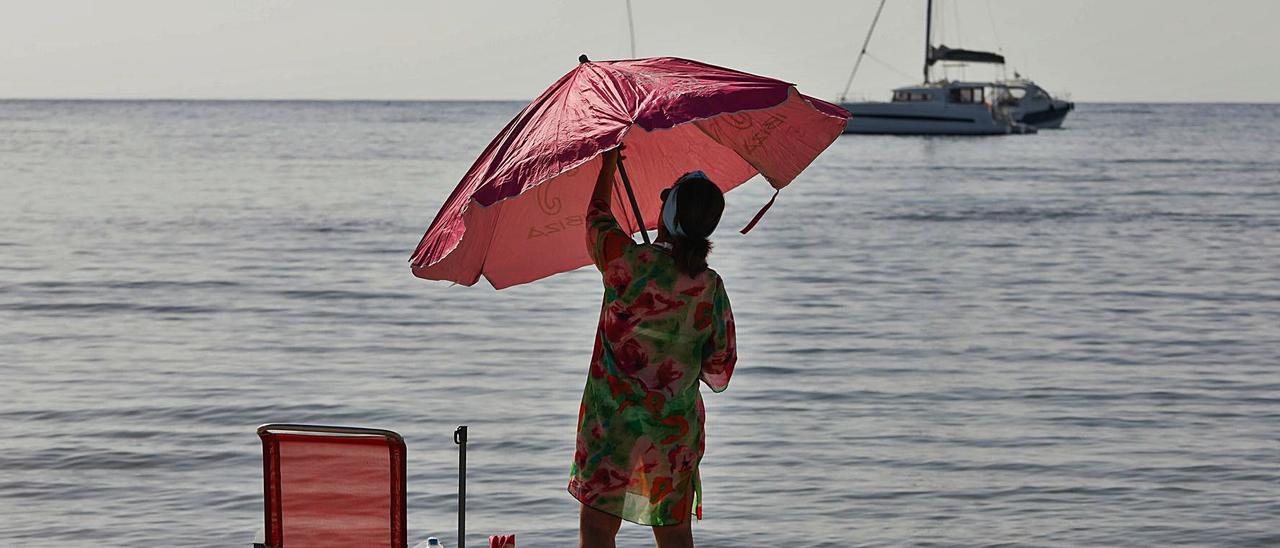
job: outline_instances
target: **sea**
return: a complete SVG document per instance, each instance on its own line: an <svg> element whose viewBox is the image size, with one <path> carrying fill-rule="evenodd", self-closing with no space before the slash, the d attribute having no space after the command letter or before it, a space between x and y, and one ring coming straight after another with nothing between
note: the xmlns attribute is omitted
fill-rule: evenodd
<svg viewBox="0 0 1280 548"><path fill-rule="evenodd" d="M703 547L990 546L1280 546L1280 104L1117 104L1081 103L1061 128L1034 135L978 138L842 136L785 190L754 232L737 233L772 193L762 179L732 191L710 261L726 281L737 319L740 362L727 392L706 395L708 441L702 467L705 507L694 537ZM256 426L273 421L395 429L406 439L410 544L432 535L455 547L458 458L453 429L468 425L467 545L481 546L489 534L516 533L520 547L575 546L578 505L565 490L601 292L599 274L588 268L500 291L416 279L407 259L447 195L493 136L523 105L513 102L4 101L0 103L0 546L248 546L262 522L262 456ZM619 546L652 546L647 528L624 524Z"/></svg>

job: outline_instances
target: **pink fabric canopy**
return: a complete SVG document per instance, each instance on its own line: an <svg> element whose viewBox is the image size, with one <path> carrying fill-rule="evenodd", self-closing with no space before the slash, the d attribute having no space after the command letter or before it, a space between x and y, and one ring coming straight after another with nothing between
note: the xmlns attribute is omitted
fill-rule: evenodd
<svg viewBox="0 0 1280 548"><path fill-rule="evenodd" d="M486 148L441 208L410 259L415 276L473 285L483 274L497 290L590 264L585 245L584 217L603 152L626 143L626 168L648 230L657 227L661 191L687 171L702 170L726 192L760 173L777 190L787 185L841 134L849 114L839 107L798 93L792 84L677 57L581 63L522 110ZM615 188L614 212L626 231L640 231L619 183Z"/></svg>

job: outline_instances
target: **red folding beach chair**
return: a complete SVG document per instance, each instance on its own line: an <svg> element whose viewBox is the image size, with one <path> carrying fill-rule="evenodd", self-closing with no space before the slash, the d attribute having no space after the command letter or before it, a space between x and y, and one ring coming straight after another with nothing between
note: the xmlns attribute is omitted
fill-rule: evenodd
<svg viewBox="0 0 1280 548"><path fill-rule="evenodd" d="M332 547L407 548L406 513L406 447L400 435L393 431L367 428L290 424L266 424L257 429L263 445L265 526L256 534L254 548L325 548ZM454 433L454 441L459 447L458 524L457 548L465 548L465 506L467 426L459 426ZM429 538L419 546L437 546L435 538ZM505 546L514 547L514 534L504 540Z"/></svg>
<svg viewBox="0 0 1280 548"><path fill-rule="evenodd" d="M257 429L263 445L265 508L265 532L262 544L269 548L313 548L338 547L407 548L405 443L398 433L381 429L284 424L266 424Z"/></svg>

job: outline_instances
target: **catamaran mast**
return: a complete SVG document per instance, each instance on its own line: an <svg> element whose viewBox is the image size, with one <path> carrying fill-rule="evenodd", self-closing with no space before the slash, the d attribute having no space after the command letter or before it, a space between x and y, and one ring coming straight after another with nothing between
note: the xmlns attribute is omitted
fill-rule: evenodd
<svg viewBox="0 0 1280 548"><path fill-rule="evenodd" d="M933 0L927 0L926 21L925 59L923 69L924 83L930 83L930 78L929 63L931 55L931 37L932 15L932 10Z"/></svg>

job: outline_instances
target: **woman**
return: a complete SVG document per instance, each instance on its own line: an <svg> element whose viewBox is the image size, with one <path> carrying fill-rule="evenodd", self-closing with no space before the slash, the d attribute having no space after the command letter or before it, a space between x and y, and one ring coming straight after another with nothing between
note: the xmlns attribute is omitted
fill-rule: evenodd
<svg viewBox="0 0 1280 548"><path fill-rule="evenodd" d="M711 246L708 238L718 223L725 204L722 192L700 172L688 173L662 193L663 207L656 243L638 246L619 226L611 212L611 196L619 149L606 152L587 214L589 255L603 275L604 297L592 359L579 416L577 446L568 489L581 502L580 541L583 548L612 547L622 519L652 527L659 548L692 547L691 513L701 518L701 495L698 466L702 456L704 411L698 384L699 379L717 393L726 389L736 360L734 323L722 281L705 263Z"/></svg>

